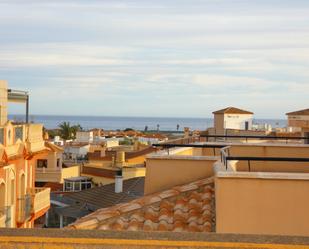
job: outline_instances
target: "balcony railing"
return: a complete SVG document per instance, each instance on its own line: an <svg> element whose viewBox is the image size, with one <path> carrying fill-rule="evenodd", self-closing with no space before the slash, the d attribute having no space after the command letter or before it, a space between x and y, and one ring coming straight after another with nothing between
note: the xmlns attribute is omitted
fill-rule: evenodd
<svg viewBox="0 0 309 249"><path fill-rule="evenodd" d="M31 212L33 215L37 215L39 212L44 210L45 209L49 208L50 204L50 188L32 188L28 190L32 200L32 207Z"/></svg>
<svg viewBox="0 0 309 249"><path fill-rule="evenodd" d="M31 218L31 209L32 203L31 196L28 194L18 198L17 201L17 215L16 219L17 223L23 223L27 221Z"/></svg>
<svg viewBox="0 0 309 249"><path fill-rule="evenodd" d="M11 213L12 209L11 206L5 206L0 208L0 227L11 227Z"/></svg>

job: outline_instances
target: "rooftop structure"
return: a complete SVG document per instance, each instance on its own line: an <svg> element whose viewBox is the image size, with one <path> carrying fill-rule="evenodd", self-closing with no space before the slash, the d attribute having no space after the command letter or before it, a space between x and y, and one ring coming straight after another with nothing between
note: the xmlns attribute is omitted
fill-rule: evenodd
<svg viewBox="0 0 309 249"><path fill-rule="evenodd" d="M214 116L214 130L215 134L225 134L227 129L242 130L252 130L253 114L253 112L248 111L233 107L228 107L224 109L223 109L213 112Z"/></svg>
<svg viewBox="0 0 309 249"><path fill-rule="evenodd" d="M293 131L297 131L301 132L302 136L304 136L308 137L307 141L306 141L309 145L309 109L303 109L305 110L301 110L293 112L286 113L286 114L288 117L288 125L292 130Z"/></svg>

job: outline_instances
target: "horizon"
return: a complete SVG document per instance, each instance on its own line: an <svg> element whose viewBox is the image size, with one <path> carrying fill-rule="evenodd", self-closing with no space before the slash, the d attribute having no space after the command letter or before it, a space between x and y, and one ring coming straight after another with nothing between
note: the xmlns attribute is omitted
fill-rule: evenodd
<svg viewBox="0 0 309 249"><path fill-rule="evenodd" d="M69 115L63 114L60 115L56 114L31 114L30 112L29 116L31 119L31 116L38 116L45 117L43 116L50 117L89 117L98 118L102 117L107 118L145 118L154 119L158 118L165 119L214 119L214 117L188 117L182 116L184 117L177 116L179 117L169 116L122 116L102 115L82 115L84 114L78 115L73 115L67 114ZM287 122L287 118L269 118L257 117L253 117L253 120L286 120ZM13 114L8 114L8 116L25 116L25 114L20 113L17 113Z"/></svg>
<svg viewBox="0 0 309 249"><path fill-rule="evenodd" d="M57 114L124 116L207 117L213 111L230 105L243 109L251 110L264 118L284 118L287 112L308 108L307 97L309 90L308 78L309 54L309 2L304 0L250 0L193 0L189 2L184 0L159 0L154 2L141 0L108 0L104 1L94 0L87 1L75 0L37 1L4 0L0 2L0 73L2 79L7 80L10 88L29 91L31 108L34 113ZM13 112L23 113L18 107L12 107Z"/></svg>

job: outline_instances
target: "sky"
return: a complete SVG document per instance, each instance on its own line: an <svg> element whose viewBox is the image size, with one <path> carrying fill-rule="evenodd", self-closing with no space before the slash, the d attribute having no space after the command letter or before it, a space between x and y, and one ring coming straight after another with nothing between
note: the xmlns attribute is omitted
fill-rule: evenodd
<svg viewBox="0 0 309 249"><path fill-rule="evenodd" d="M253 111L256 118L284 118L286 112L308 108L309 76L309 0L139 0L0 0L0 78L8 81L11 88L29 91L31 100L31 113L35 114L174 117L211 117L213 111L229 106L233 106ZM22 107L13 105L9 107L12 114L24 111Z"/></svg>

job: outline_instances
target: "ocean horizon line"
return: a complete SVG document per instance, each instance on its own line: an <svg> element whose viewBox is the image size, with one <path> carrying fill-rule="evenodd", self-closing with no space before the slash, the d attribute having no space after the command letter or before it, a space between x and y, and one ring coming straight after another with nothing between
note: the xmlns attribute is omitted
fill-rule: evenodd
<svg viewBox="0 0 309 249"><path fill-rule="evenodd" d="M174 117L166 116L137 116L117 115L77 115L67 114L69 115L63 114L29 114L29 117L33 116L42 117L81 117L86 118L84 117L97 118L101 118L99 117L108 118L148 118L153 119L157 118L162 119L215 119L212 117L190 117L172 116ZM258 117L254 117L253 120L286 120L285 118L281 117L282 118ZM25 114L9 114L8 116L12 117L15 116L24 116L25 118Z"/></svg>

